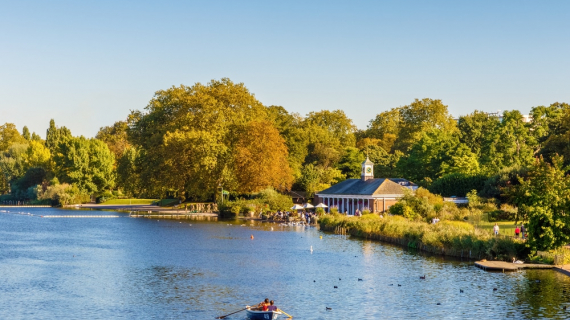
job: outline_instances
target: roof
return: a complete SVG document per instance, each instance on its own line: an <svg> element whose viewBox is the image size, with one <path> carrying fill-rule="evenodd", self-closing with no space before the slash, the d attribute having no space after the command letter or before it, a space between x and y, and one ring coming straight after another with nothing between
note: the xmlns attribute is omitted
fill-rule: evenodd
<svg viewBox="0 0 570 320"><path fill-rule="evenodd" d="M375 179L369 179L365 181L361 179L347 179L324 190L317 193L320 195L378 195L385 194L396 195L405 194L406 188L403 186L387 178L379 178Z"/></svg>
<svg viewBox="0 0 570 320"><path fill-rule="evenodd" d="M361 164L364 165L372 165L375 164L371 162L367 156L366 160Z"/></svg>
<svg viewBox="0 0 570 320"><path fill-rule="evenodd" d="M401 178L389 178L390 180L403 186L409 187L410 186L416 186L418 185L414 183L405 179Z"/></svg>

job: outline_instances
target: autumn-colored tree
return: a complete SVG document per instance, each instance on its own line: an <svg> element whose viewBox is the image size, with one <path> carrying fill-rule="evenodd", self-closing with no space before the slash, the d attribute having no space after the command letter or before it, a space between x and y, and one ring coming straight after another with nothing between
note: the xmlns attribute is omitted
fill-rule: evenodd
<svg viewBox="0 0 570 320"><path fill-rule="evenodd" d="M19 133L14 124L10 123L6 123L0 126L0 152L8 150L9 147L14 144L26 144L27 140L23 137Z"/></svg>
<svg viewBox="0 0 570 320"><path fill-rule="evenodd" d="M287 160L288 151L284 140L279 134L276 128L268 121L253 121L245 126L238 139L234 153L234 170L239 188L235 191L246 193L250 193L257 192L268 187L272 187L277 190L284 191L290 189L293 181L292 171Z"/></svg>
<svg viewBox="0 0 570 320"><path fill-rule="evenodd" d="M131 140L141 151L141 160L145 165L141 170L141 180L145 181L149 193L160 196L168 192L181 198L188 196L198 199L212 198L221 184L227 190L236 190L240 187L233 170L234 148L239 138L239 133L250 121L267 121L267 113L265 108L248 90L243 84L236 84L227 78L219 81L214 80L206 85L198 83L191 87L183 86L158 91L147 107L146 112L134 111L129 118L129 135Z"/></svg>
<svg viewBox="0 0 570 320"><path fill-rule="evenodd" d="M95 137L100 140L106 143L110 150L115 155L115 159L119 159L123 154L125 149L130 146L127 135L128 125L126 121L117 121L111 126L101 127L99 131Z"/></svg>

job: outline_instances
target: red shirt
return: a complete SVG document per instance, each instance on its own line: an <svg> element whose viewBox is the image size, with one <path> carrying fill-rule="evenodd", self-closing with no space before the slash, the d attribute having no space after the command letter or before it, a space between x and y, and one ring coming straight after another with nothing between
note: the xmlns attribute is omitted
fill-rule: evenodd
<svg viewBox="0 0 570 320"><path fill-rule="evenodd" d="M262 307L262 311L268 311L268 307L265 303Z"/></svg>
<svg viewBox="0 0 570 320"><path fill-rule="evenodd" d="M519 234L520 233L520 229L517 227L515 230L515 234Z"/></svg>

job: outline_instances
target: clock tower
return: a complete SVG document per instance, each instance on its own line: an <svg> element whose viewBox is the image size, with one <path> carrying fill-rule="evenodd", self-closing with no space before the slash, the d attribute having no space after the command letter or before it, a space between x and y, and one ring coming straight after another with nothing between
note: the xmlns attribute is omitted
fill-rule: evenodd
<svg viewBox="0 0 570 320"><path fill-rule="evenodd" d="M374 164L369 160L368 155L366 159L362 164L361 167L362 167L361 172L361 179L364 181L366 181L370 179L374 179L373 166Z"/></svg>

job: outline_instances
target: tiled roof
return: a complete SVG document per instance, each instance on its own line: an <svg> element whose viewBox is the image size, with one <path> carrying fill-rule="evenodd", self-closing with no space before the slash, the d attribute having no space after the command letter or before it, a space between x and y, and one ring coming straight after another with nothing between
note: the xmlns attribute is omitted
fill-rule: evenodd
<svg viewBox="0 0 570 320"><path fill-rule="evenodd" d="M334 185L327 189L317 193L317 194L321 195L362 195L399 194L404 195L406 188L395 182L391 181L391 179L383 178L378 178L376 179L371 179L364 181L361 179L348 179Z"/></svg>

